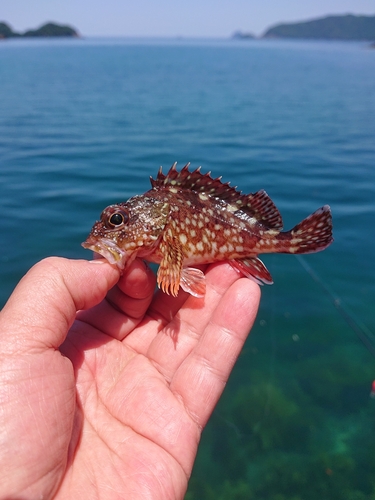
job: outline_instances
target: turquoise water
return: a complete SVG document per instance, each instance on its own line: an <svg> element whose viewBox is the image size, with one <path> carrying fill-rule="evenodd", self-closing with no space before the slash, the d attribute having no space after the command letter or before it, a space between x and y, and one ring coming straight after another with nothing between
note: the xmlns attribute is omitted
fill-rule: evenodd
<svg viewBox="0 0 375 500"><path fill-rule="evenodd" d="M91 257L80 245L104 206L149 189L149 175L155 175L160 164L167 168L176 160L181 166L188 161L248 192L265 189L281 211L287 230L324 203L332 206L335 242L327 251L302 258L275 254L264 258L276 284L264 288L258 319L222 398L204 434L187 498L244 499L363 499L375 496L375 401L369 397L375 374L375 362L370 350L375 344L375 262L375 52L364 44L314 42L162 40L63 40L59 41L16 40L0 42L0 229L2 248L0 256L1 306L21 276L33 263L50 254L85 259Z"/></svg>

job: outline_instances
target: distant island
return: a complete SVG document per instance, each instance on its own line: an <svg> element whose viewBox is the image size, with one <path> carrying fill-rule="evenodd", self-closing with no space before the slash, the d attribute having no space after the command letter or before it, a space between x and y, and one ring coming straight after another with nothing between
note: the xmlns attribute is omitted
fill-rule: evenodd
<svg viewBox="0 0 375 500"><path fill-rule="evenodd" d="M338 40L351 40L364 41L375 40L375 16L368 16L347 14L340 16L331 16L303 22L276 25L268 29L261 38L288 38L311 39Z"/></svg>
<svg viewBox="0 0 375 500"><path fill-rule="evenodd" d="M65 25L60 25L50 22L43 25L39 28L34 30L28 30L24 33L20 33L14 32L8 24L4 22L0 22L0 39L27 37L79 37L78 32L73 28L69 26Z"/></svg>
<svg viewBox="0 0 375 500"><path fill-rule="evenodd" d="M251 33L239 31L236 31L232 36L232 38L239 39L255 39L255 35L254 35Z"/></svg>

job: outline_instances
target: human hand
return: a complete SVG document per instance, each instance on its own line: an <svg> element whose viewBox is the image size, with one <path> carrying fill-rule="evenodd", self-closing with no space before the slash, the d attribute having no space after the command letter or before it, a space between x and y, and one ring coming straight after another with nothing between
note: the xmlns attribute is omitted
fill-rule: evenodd
<svg viewBox="0 0 375 500"><path fill-rule="evenodd" d="M142 261L136 260L127 273L120 279L117 269L104 262L75 261L51 257L35 265L21 281L0 315L0 499L66 499L183 499L202 431L223 389L235 361L254 321L259 301L259 287L249 279L243 278L226 263L210 266L206 272L207 290L205 299L197 299L181 291L177 299L158 292L154 295L155 277Z"/></svg>

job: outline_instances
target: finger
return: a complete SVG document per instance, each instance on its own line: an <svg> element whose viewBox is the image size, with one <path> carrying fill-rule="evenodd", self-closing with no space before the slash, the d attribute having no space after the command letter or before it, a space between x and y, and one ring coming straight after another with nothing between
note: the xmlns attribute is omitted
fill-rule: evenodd
<svg viewBox="0 0 375 500"><path fill-rule="evenodd" d="M149 306L152 299L156 283L156 279L150 268L143 261L136 259L120 279L116 286L109 291L105 300L93 308L87 311L83 311L77 315L77 319L95 327L95 328L108 335L119 340L123 340L139 323L142 319Z"/></svg>
<svg viewBox="0 0 375 500"><path fill-rule="evenodd" d="M156 284L156 278L152 271L143 260L136 259L120 279L116 287L109 291L106 299L123 312L133 317L143 316L149 305L153 296Z"/></svg>
<svg viewBox="0 0 375 500"><path fill-rule="evenodd" d="M103 299L108 291L119 280L119 273L117 269L104 261L94 261L74 260L52 257L43 260L34 266L24 277L18 285L0 314L0 324L8 330L8 335L1 335L2 348L14 351L18 349L24 350L39 344L49 347L57 348L63 342L69 328L72 324L78 310L85 309L92 307Z"/></svg>
<svg viewBox="0 0 375 500"><path fill-rule="evenodd" d="M255 320L260 298L259 286L247 278L243 278L236 281L228 290L218 304L210 321L195 348L177 370L170 384L171 390L182 400L185 407L199 427L203 428L207 421L224 388L230 373L251 328Z"/></svg>
<svg viewBox="0 0 375 500"><path fill-rule="evenodd" d="M185 301L180 309L166 325L163 321L160 326L165 328L156 336L152 337L152 333L147 337L147 324L142 332L142 337L137 336L138 345L133 347L149 357L166 379L170 380L178 367L195 346L218 303L229 286L242 276L227 263L219 263L209 267L206 273L206 292L205 297L200 299L191 296ZM155 325L151 323L149 327L155 329ZM143 340L143 346L139 345Z"/></svg>
<svg viewBox="0 0 375 500"><path fill-rule="evenodd" d="M191 295L188 293L183 291L181 287L180 288L177 297L174 297L165 293L160 290L157 293L154 299L148 312L149 316L158 322L160 326L160 329L171 322L176 314ZM204 265L195 267L205 272L208 266Z"/></svg>
<svg viewBox="0 0 375 500"><path fill-rule="evenodd" d="M173 320L177 312L181 309L184 304L191 296L189 293L185 292L180 288L177 298L158 290L154 296L146 316L139 326L134 332L134 335L130 336L126 339L127 345L140 354L148 355L148 350L151 343L161 330ZM196 267L203 271L208 267L204 265Z"/></svg>
<svg viewBox="0 0 375 500"><path fill-rule="evenodd" d="M153 300L144 318L134 330L133 333L126 338L127 345L139 354L148 355L148 350L152 341L159 336L159 334L167 324L171 322L175 313L174 311L180 309L190 296L189 294L181 290L179 292L177 297L170 296L158 289Z"/></svg>

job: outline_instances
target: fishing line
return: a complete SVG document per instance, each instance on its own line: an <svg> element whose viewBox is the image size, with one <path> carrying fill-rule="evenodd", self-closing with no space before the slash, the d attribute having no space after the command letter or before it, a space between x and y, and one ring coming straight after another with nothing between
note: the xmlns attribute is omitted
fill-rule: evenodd
<svg viewBox="0 0 375 500"><path fill-rule="evenodd" d="M342 317L359 338L369 351L375 358L375 335L364 325L359 323L357 319L342 306L341 298L329 288L326 284L305 260L301 255L295 255L302 266L317 284L318 283L330 298L332 303Z"/></svg>
<svg viewBox="0 0 375 500"><path fill-rule="evenodd" d="M260 426L264 419L269 415L272 397L271 394L271 385L275 379L275 368L277 353L278 349L277 338L275 334L276 330L275 325L275 309L276 311L275 302L275 289L271 288L270 299L271 311L268 322L269 322L269 327L271 346L270 358L269 362L268 371L268 381L266 393L266 400L263 409L263 414L262 418L258 423Z"/></svg>

